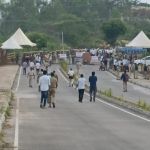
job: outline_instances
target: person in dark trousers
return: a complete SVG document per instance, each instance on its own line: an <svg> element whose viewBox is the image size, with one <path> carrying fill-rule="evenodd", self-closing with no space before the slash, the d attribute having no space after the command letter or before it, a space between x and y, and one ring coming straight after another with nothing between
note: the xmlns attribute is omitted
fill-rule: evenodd
<svg viewBox="0 0 150 150"><path fill-rule="evenodd" d="M43 108L45 107L47 102L48 96L48 92L50 84L50 79L48 75L47 76L47 72L45 69L43 72L43 76L40 77L39 82L40 89L41 93L41 98L40 107Z"/></svg>
<svg viewBox="0 0 150 150"><path fill-rule="evenodd" d="M81 74L79 79L78 80L77 84L79 96L79 102L82 103L83 98L84 94L85 86L86 79L84 78L83 74Z"/></svg>
<svg viewBox="0 0 150 150"><path fill-rule="evenodd" d="M144 66L144 79L147 79L147 73L148 69L145 63Z"/></svg>
<svg viewBox="0 0 150 150"><path fill-rule="evenodd" d="M134 68L134 79L138 79L138 66L135 62L134 66L133 70Z"/></svg>
<svg viewBox="0 0 150 150"><path fill-rule="evenodd" d="M93 102L95 102L95 98L97 90L97 77L95 76L95 72L92 72L92 74L89 78L90 88L90 101L91 103L93 99Z"/></svg>
<svg viewBox="0 0 150 150"><path fill-rule="evenodd" d="M24 61L22 65L23 69L23 75L26 75L28 65L26 61Z"/></svg>
<svg viewBox="0 0 150 150"><path fill-rule="evenodd" d="M121 79L123 82L123 92L127 92L127 83L129 79L129 77L127 73L126 74L126 70L125 70L121 77Z"/></svg>

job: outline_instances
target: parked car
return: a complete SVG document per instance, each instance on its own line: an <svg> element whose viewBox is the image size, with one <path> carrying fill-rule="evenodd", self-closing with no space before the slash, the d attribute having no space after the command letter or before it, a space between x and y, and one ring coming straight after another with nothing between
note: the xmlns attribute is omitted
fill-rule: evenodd
<svg viewBox="0 0 150 150"><path fill-rule="evenodd" d="M146 66L150 65L150 56L148 56L144 57L145 58L135 60L134 63L139 64L137 65L142 64L146 64Z"/></svg>

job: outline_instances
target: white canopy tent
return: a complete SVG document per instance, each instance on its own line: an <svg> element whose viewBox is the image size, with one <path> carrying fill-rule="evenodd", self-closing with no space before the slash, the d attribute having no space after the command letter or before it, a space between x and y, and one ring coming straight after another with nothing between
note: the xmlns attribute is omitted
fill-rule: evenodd
<svg viewBox="0 0 150 150"><path fill-rule="evenodd" d="M130 47L143 48L150 48L150 40L142 30L131 42L126 45L126 47Z"/></svg>
<svg viewBox="0 0 150 150"><path fill-rule="evenodd" d="M11 38L12 39L9 39L2 44L1 48L4 49L22 49L22 48L15 40Z"/></svg>
<svg viewBox="0 0 150 150"><path fill-rule="evenodd" d="M12 39L10 38L14 39L15 39L15 40L18 44L22 46L27 46L25 45L30 46L32 47L37 45L36 44L30 41L27 36L23 33L23 32L20 28L9 38Z"/></svg>

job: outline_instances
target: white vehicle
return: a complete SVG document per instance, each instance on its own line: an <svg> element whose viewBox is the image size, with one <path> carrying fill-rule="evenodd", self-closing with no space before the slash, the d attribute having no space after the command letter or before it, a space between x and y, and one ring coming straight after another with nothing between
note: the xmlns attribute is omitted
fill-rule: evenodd
<svg viewBox="0 0 150 150"><path fill-rule="evenodd" d="M134 63L139 64L146 64L146 66L150 65L150 56L148 56L144 57L145 58L135 60Z"/></svg>

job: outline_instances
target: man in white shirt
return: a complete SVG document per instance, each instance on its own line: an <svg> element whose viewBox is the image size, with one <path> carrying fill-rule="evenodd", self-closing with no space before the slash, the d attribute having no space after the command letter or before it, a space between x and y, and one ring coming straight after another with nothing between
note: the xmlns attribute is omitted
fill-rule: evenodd
<svg viewBox="0 0 150 150"><path fill-rule="evenodd" d="M79 79L78 80L77 84L79 96L79 102L82 103L84 92L85 88L86 80L83 75L84 74L81 74Z"/></svg>
<svg viewBox="0 0 150 150"><path fill-rule="evenodd" d="M32 62L31 60L29 64L30 68L34 69L35 64L34 64L33 60Z"/></svg>
<svg viewBox="0 0 150 150"><path fill-rule="evenodd" d="M74 78L74 72L71 67L68 73L69 79L69 86L73 86Z"/></svg>
<svg viewBox="0 0 150 150"><path fill-rule="evenodd" d="M47 105L46 104L48 97L48 92L50 84L50 79L48 75L47 77L47 71L44 70L43 72L43 76L40 77L39 82L40 89L41 93L41 100L40 107L43 108Z"/></svg>
<svg viewBox="0 0 150 150"><path fill-rule="evenodd" d="M38 55L35 56L35 61L38 62L39 60L38 59Z"/></svg>
<svg viewBox="0 0 150 150"><path fill-rule="evenodd" d="M39 62L36 62L36 66L35 64L36 68L36 73L38 76L39 71L41 66Z"/></svg>
<svg viewBox="0 0 150 150"><path fill-rule="evenodd" d="M114 67L115 72L117 69L117 59L114 59L113 63Z"/></svg>

